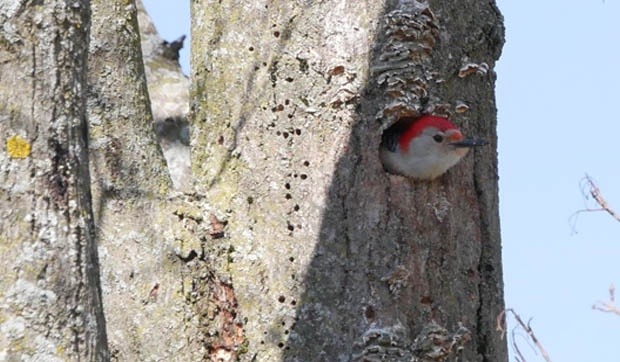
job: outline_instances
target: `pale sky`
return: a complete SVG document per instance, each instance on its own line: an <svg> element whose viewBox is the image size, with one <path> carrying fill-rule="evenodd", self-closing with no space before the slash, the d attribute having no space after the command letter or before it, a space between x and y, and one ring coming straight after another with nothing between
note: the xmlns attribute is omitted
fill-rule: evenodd
<svg viewBox="0 0 620 362"><path fill-rule="evenodd" d="M580 214L575 227L577 234L573 234L569 219L574 212L585 207L578 184L586 171L594 178L608 202L620 213L620 162L617 156L620 144L620 91L620 0L498 0L498 5L505 18L506 40L502 56L496 68L498 78L497 89L500 180L500 198L506 306L517 310L525 321L532 317L531 326L553 361L572 362L619 362L620 358L616 343L620 340L620 317L592 310L593 302L607 300L609 284L613 282L620 286L620 224L605 213ZM189 1L143 0L163 39L172 40L189 33ZM529 362L543 361L525 341L525 334L521 333L520 348ZM189 75L189 38L180 56L183 69ZM510 345L511 361L515 361Z"/></svg>

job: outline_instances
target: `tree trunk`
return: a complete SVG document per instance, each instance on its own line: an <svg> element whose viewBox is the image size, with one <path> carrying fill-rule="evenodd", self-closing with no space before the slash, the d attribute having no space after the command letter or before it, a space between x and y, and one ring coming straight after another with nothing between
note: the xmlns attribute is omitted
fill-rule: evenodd
<svg viewBox="0 0 620 362"><path fill-rule="evenodd" d="M196 298L192 302L201 324L211 360L218 361L381 361L507 361L506 346L495 329L496 317L504 309L498 212L496 134L493 67L503 44L502 18L494 3L470 0L457 2L396 0L293 1L289 0L227 1L206 0L192 3L192 169L199 195L204 195L202 210L213 213L212 232L223 237L204 243L206 256L194 274ZM435 181L420 182L385 173L377 155L382 132L401 117L418 116L427 112L448 117L466 134L488 139L492 146L471 152L462 162Z"/></svg>
<svg viewBox="0 0 620 362"><path fill-rule="evenodd" d="M195 212L180 193L172 193L172 186L161 150L157 144L141 49L137 10L134 1L118 0L92 0L93 20L90 51L89 90L90 147L94 180L94 197L97 208L97 240L101 257L103 295L110 342L111 360L116 361L199 361L204 353L204 346L194 338L197 320L188 306L187 262L201 252L200 241L191 230L184 228L184 218L190 219ZM179 102L176 108L185 109L183 95L177 96L177 88L169 88L153 100L154 108L161 109L162 98L169 103ZM168 64L168 73L181 72L178 64ZM140 3L138 9L144 11Z"/></svg>
<svg viewBox="0 0 620 362"><path fill-rule="evenodd" d="M136 8L133 1L119 0L92 0L92 23L89 62L89 95L88 110L90 132L94 197L98 219L101 218L100 212L108 198L137 198L150 195L164 194L171 185L167 173L166 165L156 141L140 45L140 35L137 20Z"/></svg>
<svg viewBox="0 0 620 362"><path fill-rule="evenodd" d="M86 121L86 80L90 5L87 0L70 1L25 2L19 1L5 2L0 9L0 134L6 147L0 154L0 245L3 251L0 266L0 360L61 361L103 361L109 359L103 314L91 200Z"/></svg>

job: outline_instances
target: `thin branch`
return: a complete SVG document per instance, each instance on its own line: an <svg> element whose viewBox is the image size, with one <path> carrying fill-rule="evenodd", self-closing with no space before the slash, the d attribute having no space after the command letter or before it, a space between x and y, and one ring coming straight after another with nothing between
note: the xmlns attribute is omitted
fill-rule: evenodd
<svg viewBox="0 0 620 362"><path fill-rule="evenodd" d="M541 353L546 362L552 362L549 356L538 339L535 335L532 329L529 324L530 324L531 318L527 325L523 322L518 314L514 310L509 308L501 312L497 317L497 325L496 330L501 331L501 338L503 339L506 331L505 324L505 319L504 317L507 312L511 313L519 325L529 336L532 341L536 346ZM515 331L513 328L512 334L512 343L516 353L518 354L520 359L525 362L526 361L519 350L516 344L515 338Z"/></svg>
<svg viewBox="0 0 620 362"><path fill-rule="evenodd" d="M602 302L600 301L593 305L593 309L608 313L613 313L617 315L620 315L620 310L616 307L615 302L615 288L613 284L611 284L609 290L610 297L610 301L608 302Z"/></svg>
<svg viewBox="0 0 620 362"><path fill-rule="evenodd" d="M514 327L511 332L512 345L514 350L517 355L516 358L518 362L527 362L526 360L520 351L516 342L516 331L517 327Z"/></svg>
<svg viewBox="0 0 620 362"><path fill-rule="evenodd" d="M615 219L620 222L620 215L616 214L614 210L610 207L606 201L602 196L599 189L589 175L586 174L586 179L590 186L590 194L601 207L601 209L609 213Z"/></svg>
<svg viewBox="0 0 620 362"><path fill-rule="evenodd" d="M591 212L604 211L611 215L615 219L620 223L620 216L611 208L607 202L603 197L598 187L592 178L587 174L586 174L580 183L581 192L585 200L594 199L596 203L601 207L599 208L592 208L586 205L583 209L576 211L569 219L575 220L572 224L573 234L575 231L574 225L575 226L578 215L583 212Z"/></svg>

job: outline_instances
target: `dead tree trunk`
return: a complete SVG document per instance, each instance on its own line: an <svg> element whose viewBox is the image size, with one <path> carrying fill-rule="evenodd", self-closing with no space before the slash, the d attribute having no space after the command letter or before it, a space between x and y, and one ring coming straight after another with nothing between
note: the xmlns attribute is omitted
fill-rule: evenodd
<svg viewBox="0 0 620 362"><path fill-rule="evenodd" d="M0 243L2 259L0 265L0 360L72 361L104 361L109 360L99 281L99 271L91 202L86 115L86 81L90 3L82 0L69 1L26 2L20 1L4 2L0 8L0 128L3 147L0 157Z"/></svg>
<svg viewBox="0 0 620 362"><path fill-rule="evenodd" d="M203 209L213 213L212 225L224 232L205 244L205 258L193 276L208 275L197 284L193 305L205 326L203 332L211 360L274 361L438 361L507 361L506 346L494 330L496 317L503 309L503 301L498 210L494 86L494 65L503 44L502 18L493 1L419 2L412 0L352 0L319 2L298 0L226 1L207 0L192 3L192 166L198 192L205 195ZM377 155L382 131L399 119L428 113L447 116L467 134L488 138L492 147L474 152L446 174L433 182L419 182L385 173Z"/></svg>

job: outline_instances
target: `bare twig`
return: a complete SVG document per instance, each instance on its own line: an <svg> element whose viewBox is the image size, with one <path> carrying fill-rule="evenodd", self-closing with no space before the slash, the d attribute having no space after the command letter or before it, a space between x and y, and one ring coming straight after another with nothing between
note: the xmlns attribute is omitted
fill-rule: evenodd
<svg viewBox="0 0 620 362"><path fill-rule="evenodd" d="M516 331L517 327L514 327L511 332L512 345L514 350L517 355L516 358L518 362L526 362L526 360L520 351L516 342Z"/></svg>
<svg viewBox="0 0 620 362"><path fill-rule="evenodd" d="M613 284L611 284L609 290L610 297L610 301L608 302L602 302L600 301L593 305L593 309L609 313L613 313L617 315L620 315L620 310L616 307L615 302L615 288Z"/></svg>
<svg viewBox="0 0 620 362"><path fill-rule="evenodd" d="M535 335L530 325L530 320L527 325L523 322L518 314L514 310L509 308L501 312L497 317L497 325L496 330L501 331L501 338L503 339L506 331L505 324L505 314L509 311L511 313L521 328L528 334L532 341L536 346L541 353L546 362L550 362L552 361L540 342ZM515 329L511 331L512 339L512 343L516 353L517 353L519 359L524 362L526 361L517 346L515 339Z"/></svg>
<svg viewBox="0 0 620 362"><path fill-rule="evenodd" d="M585 212L593 212L604 211L608 213L615 219L620 222L620 216L611 208L607 202L603 197L598 187L592 178L587 174L586 174L580 183L581 192L585 200L594 199L600 208L592 208L586 205L583 209L576 211L571 217L574 221L572 225L573 232L575 232L574 227L576 223L577 217L580 213Z"/></svg>
<svg viewBox="0 0 620 362"><path fill-rule="evenodd" d="M601 209L609 213L615 219L620 222L620 215L616 214L614 210L610 207L606 201L602 196L599 189L589 175L587 173L585 177L590 186L590 194L594 199L601 207Z"/></svg>

